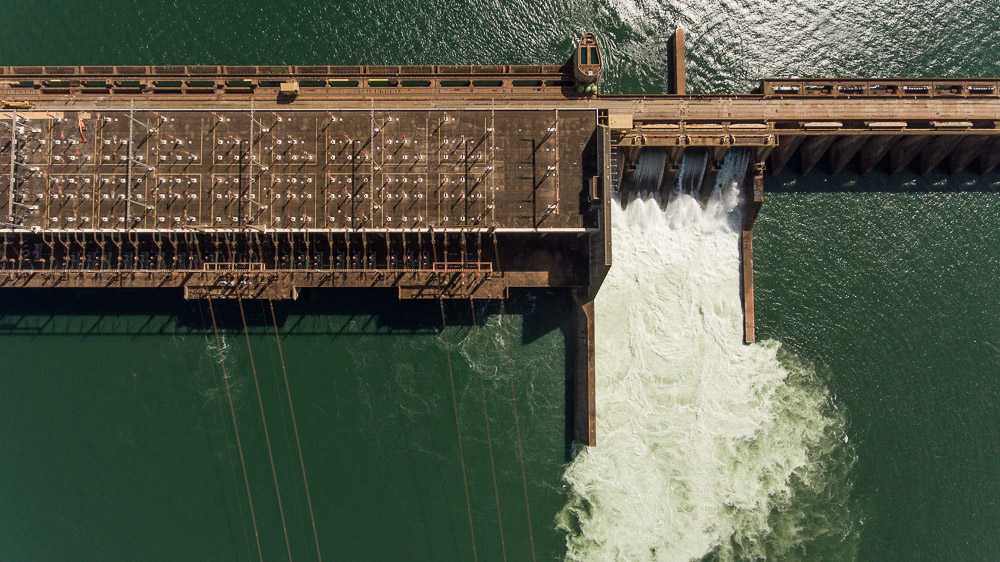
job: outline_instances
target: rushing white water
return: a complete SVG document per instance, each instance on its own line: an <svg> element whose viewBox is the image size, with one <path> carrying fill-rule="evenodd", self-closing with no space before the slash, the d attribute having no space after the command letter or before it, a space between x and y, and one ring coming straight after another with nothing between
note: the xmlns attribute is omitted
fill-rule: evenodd
<svg viewBox="0 0 1000 562"><path fill-rule="evenodd" d="M704 205L692 196L682 177L664 210L655 199L636 199L624 209L613 205L614 264L596 300L598 447L582 450L564 473L570 498L557 523L567 534L568 558L578 560L688 560L706 557L751 559L801 551L804 542L824 533L845 537L844 529L818 530L811 511L844 501L845 482L832 483L829 474L833 456L845 464L843 424L831 407L826 390L807 369L779 362L777 342L743 346L739 270L739 185L732 178L742 178L747 156L735 153L719 173L720 180ZM822 517L830 527L837 527L838 510Z"/></svg>

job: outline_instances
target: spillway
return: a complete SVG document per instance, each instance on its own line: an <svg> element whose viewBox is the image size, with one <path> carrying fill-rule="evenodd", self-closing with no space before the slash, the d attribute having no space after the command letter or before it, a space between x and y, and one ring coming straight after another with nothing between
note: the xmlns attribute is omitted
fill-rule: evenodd
<svg viewBox="0 0 1000 562"><path fill-rule="evenodd" d="M780 359L777 341L747 346L740 344L742 310L738 291L741 187L749 159L749 152L734 150L727 156L706 199L698 196L700 181L689 181L704 172L704 160L694 155L682 163L675 190L663 201L656 197L638 197L612 208L615 262L595 302L597 341L597 424L603 445L582 450L568 467L564 477L570 496L558 523L567 533L568 557L575 560L688 560L713 554L723 559L788 554L809 538L800 533L801 523L815 511L829 518L829 533L846 533L845 486L833 481L839 471L828 471L828 458L844 453L846 439L842 416L828 405L828 392L812 371ZM819 492L828 488L839 492L828 497Z"/></svg>

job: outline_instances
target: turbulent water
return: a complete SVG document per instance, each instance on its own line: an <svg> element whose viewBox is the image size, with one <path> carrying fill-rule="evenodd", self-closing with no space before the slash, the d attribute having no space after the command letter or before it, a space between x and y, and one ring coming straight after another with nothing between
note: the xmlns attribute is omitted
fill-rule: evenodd
<svg viewBox="0 0 1000 562"><path fill-rule="evenodd" d="M1000 299L1000 176L825 175L820 169L804 179L791 171L767 180L768 197L755 229L758 346L740 346L735 201L718 197L707 206L679 194L664 209L649 199L615 210L615 265L598 298L598 448L584 450L566 470L566 380L570 349L567 294L556 291L513 292L504 315L494 307L479 311L478 340L466 302L446 304L444 329L437 304L396 300L394 292L304 292L299 302L275 304L322 551L325 558L470 560L475 547L480 560L636 559L995 560L1000 552ZM582 31L597 32L605 62L602 92L656 92L664 84L664 48L677 25L688 30L688 91L709 94L748 93L764 76L998 76L997 0L758 1L754 0L471 0L460 7L440 0L305 0L286 10L269 3L98 1L37 0L15 17L0 18L0 65L141 64L548 64L565 60ZM210 322L177 292L0 292L0 559L257 559L252 523ZM265 559L282 559L286 551L241 321L233 306L218 304L221 336L246 455ZM317 558L270 316L254 307L248 312L294 559ZM494 488L480 377L484 373L496 466ZM458 439L449 381L453 366L462 439Z"/></svg>
<svg viewBox="0 0 1000 562"><path fill-rule="evenodd" d="M704 206L685 189L673 193L663 209L655 197L634 199L624 209L613 205L614 265L596 300L599 447L583 451L564 473L572 492L559 524L568 532L568 557L579 560L690 560L713 554L723 559L781 555L807 551L820 535L848 538L846 467L851 462L842 417L833 407L824 386L810 369L782 359L778 342L742 346L742 312L739 293L738 185L729 178L742 176L747 162L727 161L715 189ZM806 524L818 508L827 519L827 527ZM686 183L683 165L678 185Z"/></svg>

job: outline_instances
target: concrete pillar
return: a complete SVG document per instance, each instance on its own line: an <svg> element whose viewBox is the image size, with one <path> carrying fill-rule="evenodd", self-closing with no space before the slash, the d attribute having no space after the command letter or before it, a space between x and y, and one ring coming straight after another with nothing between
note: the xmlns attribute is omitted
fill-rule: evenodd
<svg viewBox="0 0 1000 562"><path fill-rule="evenodd" d="M666 201L666 200L673 188L676 180L676 169L668 163L664 172L663 178L661 183L660 192L661 201Z"/></svg>
<svg viewBox="0 0 1000 562"><path fill-rule="evenodd" d="M719 166L717 162L709 159L699 191L702 201L710 194L715 182L716 177L719 170Z"/></svg>
<svg viewBox="0 0 1000 562"><path fill-rule="evenodd" d="M829 149L830 159L830 166L829 170L831 175L838 175L845 169L853 157L858 153L869 137L862 135L849 135L838 138Z"/></svg>
<svg viewBox="0 0 1000 562"><path fill-rule="evenodd" d="M903 171L922 150L932 137L928 135L909 135L901 138L889 151L889 174L895 175Z"/></svg>
<svg viewBox="0 0 1000 562"><path fill-rule="evenodd" d="M805 139L804 135L781 135L778 141L778 145L771 155L771 163L770 167L772 175L779 174Z"/></svg>
<svg viewBox="0 0 1000 562"><path fill-rule="evenodd" d="M948 158L949 172L953 175L958 174L965 170L976 158L980 153L983 147L989 144L990 137L983 135L968 135L963 137L956 147L952 151Z"/></svg>
<svg viewBox="0 0 1000 562"><path fill-rule="evenodd" d="M805 176L809 174L820 160L837 137L831 134L812 136L805 140L799 150L801 174Z"/></svg>
<svg viewBox="0 0 1000 562"><path fill-rule="evenodd" d="M721 145L713 148L711 157L712 161L720 165L723 161L726 155L730 149L730 145Z"/></svg>
<svg viewBox="0 0 1000 562"><path fill-rule="evenodd" d="M927 174L945 159L952 151L963 137L962 135L941 135L928 142L920 154L919 168L922 175Z"/></svg>
<svg viewBox="0 0 1000 562"><path fill-rule="evenodd" d="M670 94L685 95L686 93L685 42L685 33L682 28L678 28L673 37L671 44L671 60L672 64L671 81L668 90Z"/></svg>
<svg viewBox="0 0 1000 562"><path fill-rule="evenodd" d="M860 167L861 175L866 176L872 171L883 158L890 149L902 137L891 135L873 135L863 146L861 150L861 165Z"/></svg>
<svg viewBox="0 0 1000 562"><path fill-rule="evenodd" d="M572 290L575 305L574 322L573 409L573 439L584 445L596 446L596 405L595 382L596 365L595 344L594 304L586 288Z"/></svg>
<svg viewBox="0 0 1000 562"><path fill-rule="evenodd" d="M669 150L669 157L670 163L674 165L679 167L684 153L686 149L686 146L682 145L680 146L676 146L670 149Z"/></svg>
<svg viewBox="0 0 1000 562"><path fill-rule="evenodd" d="M744 181L745 197L746 203L744 207L743 220L743 230L748 231L752 230L764 199L763 163L759 162L755 167L748 172L747 177Z"/></svg>
<svg viewBox="0 0 1000 562"><path fill-rule="evenodd" d="M766 145L762 146L758 146L754 147L754 160L761 162L766 162L768 158L771 154L774 149L774 145Z"/></svg>
<svg viewBox="0 0 1000 562"><path fill-rule="evenodd" d="M991 142L983 146L979 156L979 166L981 174L987 174L996 168L1000 163L1000 138L993 138Z"/></svg>
<svg viewBox="0 0 1000 562"><path fill-rule="evenodd" d="M754 296L752 231L743 229L741 239L741 270L742 292L742 301L744 316L744 343L749 344L755 342Z"/></svg>

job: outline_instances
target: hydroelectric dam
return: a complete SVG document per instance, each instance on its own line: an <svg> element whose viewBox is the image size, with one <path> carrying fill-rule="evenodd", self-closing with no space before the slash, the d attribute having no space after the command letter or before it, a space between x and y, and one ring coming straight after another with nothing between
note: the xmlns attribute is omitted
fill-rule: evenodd
<svg viewBox="0 0 1000 562"><path fill-rule="evenodd" d="M511 288L565 287L575 294L574 436L581 444L596 445L594 298L612 264L611 205L639 194L659 197L673 190L683 167L692 192L710 190L730 151L746 155L741 251L745 341L754 341L752 229L765 195L765 175L793 166L806 175L820 165L835 175L852 166L865 175L880 166L893 175L905 169L990 172L1000 164L1000 79L764 79L755 94L687 95L682 31L674 39L669 95L604 95L599 90L602 60L595 38L587 33L566 64L465 66L0 66L0 288L174 288L190 299L295 299L303 288L394 288L401 299L504 299Z"/></svg>

